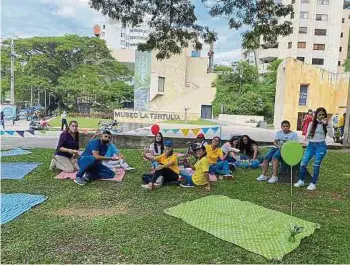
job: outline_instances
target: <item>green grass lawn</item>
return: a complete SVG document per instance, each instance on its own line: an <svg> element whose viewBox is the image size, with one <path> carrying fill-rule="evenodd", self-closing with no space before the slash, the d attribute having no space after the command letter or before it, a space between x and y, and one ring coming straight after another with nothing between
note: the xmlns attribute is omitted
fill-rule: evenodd
<svg viewBox="0 0 350 265"><path fill-rule="evenodd" d="M187 124L184 120L172 120L166 121L163 123L178 124L183 124L200 125L218 125L214 122L201 119L197 119L199 120L188 120Z"/></svg>
<svg viewBox="0 0 350 265"><path fill-rule="evenodd" d="M122 150L131 166L137 167L135 171L127 173L125 180L121 183L114 183L107 181L96 181L82 187L77 185L70 180L54 180L55 173L47 170L54 150L42 149L35 149L32 154L19 157L4 157L2 161L30 161L43 162L41 166L23 180L1 180L3 194L21 192L49 196L47 201L1 227L1 246L2 263L219 263L223 264L234 263L268 263L273 262L230 243L224 241L163 213L164 209L208 195L203 188L186 189L174 186L164 187L152 192L141 189L141 173L149 171L149 164L141 159L141 151L133 150ZM298 248L285 256L282 263L350 263L350 254L349 250L350 234L349 220L350 214L350 154L343 151L329 151L322 165L318 190L309 193L305 187L301 189L294 189L294 215L298 217L321 225L321 229L317 229L313 235L302 240ZM247 170L239 169L234 173L235 181L223 180L214 184L214 190L209 194L218 194L237 199L249 201L261 206L289 214L290 210L290 186L286 184L257 183L255 179L259 174L259 170Z"/></svg>
<svg viewBox="0 0 350 265"><path fill-rule="evenodd" d="M98 128L98 122L100 121L104 121L103 119L93 118L83 118L67 117L67 121L68 123L73 120L77 121L79 125L80 128ZM49 122L52 127L61 127L61 118L62 117L58 116L54 118Z"/></svg>

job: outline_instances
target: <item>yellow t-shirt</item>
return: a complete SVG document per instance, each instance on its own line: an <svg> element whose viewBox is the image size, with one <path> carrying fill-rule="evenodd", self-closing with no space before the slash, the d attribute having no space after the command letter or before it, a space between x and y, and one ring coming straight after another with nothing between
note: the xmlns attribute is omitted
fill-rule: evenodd
<svg viewBox="0 0 350 265"><path fill-rule="evenodd" d="M344 126L345 120L344 121L344 117L342 114L339 118L337 126L340 127Z"/></svg>
<svg viewBox="0 0 350 265"><path fill-rule="evenodd" d="M164 165L166 165L172 162L175 163L169 167L172 170L178 174L179 174L179 172L177 156L174 153L172 156L166 157L166 155L164 152L162 155L158 156L155 157L155 160L160 163Z"/></svg>
<svg viewBox="0 0 350 265"><path fill-rule="evenodd" d="M222 152L221 148L218 147L214 150L213 150L211 145L207 145L206 148L207 156L209 164L216 164L219 158L223 156L223 152Z"/></svg>
<svg viewBox="0 0 350 265"><path fill-rule="evenodd" d="M192 180L195 185L203 185L207 184L207 179L205 175L204 174L205 172L209 172L209 165L208 158L206 157L201 158L203 159L198 160L194 166L195 167L195 171L193 175L192 176Z"/></svg>

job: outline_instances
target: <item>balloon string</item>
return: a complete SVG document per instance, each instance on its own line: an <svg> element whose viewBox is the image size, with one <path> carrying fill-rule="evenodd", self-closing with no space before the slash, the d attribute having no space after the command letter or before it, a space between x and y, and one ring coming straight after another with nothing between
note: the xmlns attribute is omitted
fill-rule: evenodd
<svg viewBox="0 0 350 265"><path fill-rule="evenodd" d="M293 175L293 168L291 165L291 178L290 193L290 207L291 217L293 214L293 193L292 195L293 184L292 180L294 179L292 179Z"/></svg>

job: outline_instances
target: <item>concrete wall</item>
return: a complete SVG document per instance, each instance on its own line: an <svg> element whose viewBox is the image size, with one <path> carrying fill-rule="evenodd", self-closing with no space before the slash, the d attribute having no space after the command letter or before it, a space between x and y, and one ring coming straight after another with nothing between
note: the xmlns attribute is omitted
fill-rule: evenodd
<svg viewBox="0 0 350 265"><path fill-rule="evenodd" d="M280 128L281 121L285 119L290 121L292 129L296 131L297 125L298 112L307 112L308 108L314 110L319 107L323 107L327 109L328 114L343 113L345 110L347 99L350 74L342 74L332 73L314 66L302 63L292 58L286 58L278 68L277 77L274 124L275 128ZM307 96L306 106L299 106L299 101L300 85L303 84L309 85Z"/></svg>
<svg viewBox="0 0 350 265"><path fill-rule="evenodd" d="M250 125L254 127L255 127L258 122L264 120L264 117L262 116L258 116L240 115L235 115L219 114L218 120L221 121L226 121L231 122L235 124L246 125Z"/></svg>

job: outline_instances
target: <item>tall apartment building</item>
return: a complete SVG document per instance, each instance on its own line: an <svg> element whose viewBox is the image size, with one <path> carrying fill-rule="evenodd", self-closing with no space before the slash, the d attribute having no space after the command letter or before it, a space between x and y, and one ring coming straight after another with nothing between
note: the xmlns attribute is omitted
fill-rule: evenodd
<svg viewBox="0 0 350 265"><path fill-rule="evenodd" d="M265 71L268 63L278 58L283 59L288 57L292 57L308 64L316 65L333 73L344 70L341 66L347 57L347 44L349 36L349 22L350 24L349 10L343 10L343 6L344 0L282 0L282 4L292 4L294 9L292 13L287 17L280 20L284 21L287 20L292 21L293 33L285 37L278 37L277 43L267 43L261 42L261 46L256 52L257 63L261 72ZM253 52L249 51L243 51L243 58L251 63L255 63Z"/></svg>
<svg viewBox="0 0 350 265"><path fill-rule="evenodd" d="M94 26L94 35L106 41L107 47L110 49L129 49L136 50L138 44L146 42L148 38L150 31L149 27L145 24L138 27L133 28L128 26L124 27L121 22L109 18L104 22Z"/></svg>

